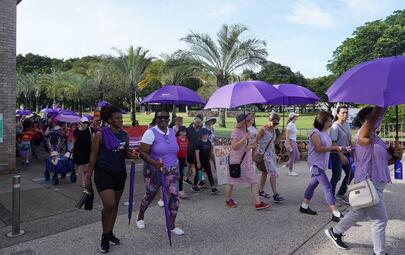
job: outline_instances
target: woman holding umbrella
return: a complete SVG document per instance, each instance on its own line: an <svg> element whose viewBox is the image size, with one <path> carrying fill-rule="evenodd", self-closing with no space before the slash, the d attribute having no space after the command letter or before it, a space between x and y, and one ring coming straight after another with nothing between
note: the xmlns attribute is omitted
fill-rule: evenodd
<svg viewBox="0 0 405 255"><path fill-rule="evenodd" d="M229 163L232 164L240 164L241 170L241 176L238 178L233 178L229 176L228 177L226 192L226 199L225 203L228 207L233 208L238 207L232 198L233 186L244 183L249 183L251 186L251 191L254 199L255 205L255 209L258 210L264 209L269 207L269 204L260 201L258 191L258 178L253 165L252 156L252 150L256 148L256 143L251 143L251 138L250 134L247 129L248 125L247 123L251 121L251 117L246 114L241 114L236 117L237 124L231 135L232 142L231 143L231 147Z"/></svg>
<svg viewBox="0 0 405 255"><path fill-rule="evenodd" d="M385 185L391 182L388 165L393 164L396 159L401 159L403 151L398 147L389 154L386 143L375 133L377 121L382 114L383 116L384 108L378 107L365 107L358 114L355 122L360 128L355 139L355 150L356 156L355 158L356 170L353 182L358 183L370 178L374 185L379 197L379 202L375 205L358 209L353 209L334 227L325 230L325 234L331 239L336 246L342 249L349 249L342 239L342 235L358 222L369 218L372 222L372 239L374 247L374 254L381 255L387 253L386 244L386 234L385 232L388 220L386 209L383 197L383 192Z"/></svg>
<svg viewBox="0 0 405 255"><path fill-rule="evenodd" d="M150 167L144 169L144 173L145 193L141 203L137 221L137 226L140 230L145 228L144 216L145 212L150 204L155 198L156 194L162 185L162 192L167 194L168 200L166 205L170 212L170 231L177 236L184 235L184 231L178 227L174 226L179 206L179 200L178 183L180 176L177 157L179 149L173 129L168 127L170 117L168 111L158 111L156 117L156 125L145 132L142 138L140 148L140 153L141 157ZM161 173L164 177L165 183L161 183Z"/></svg>
<svg viewBox="0 0 405 255"><path fill-rule="evenodd" d="M88 166L85 185L87 190L92 191L91 177L94 169L94 180L96 188L101 198L103 206L102 215L102 222L103 234L102 234L100 250L103 254L109 252L110 242L114 244L119 244L120 240L114 236L113 229L117 215L119 202L124 188L127 175L126 171L125 158L135 159L138 157L135 151L132 153L128 150L129 142L127 133L122 128L123 123L122 116L120 109L113 106L107 106L104 110L102 116L103 121L109 125L100 129L95 135L92 143L90 160Z"/></svg>

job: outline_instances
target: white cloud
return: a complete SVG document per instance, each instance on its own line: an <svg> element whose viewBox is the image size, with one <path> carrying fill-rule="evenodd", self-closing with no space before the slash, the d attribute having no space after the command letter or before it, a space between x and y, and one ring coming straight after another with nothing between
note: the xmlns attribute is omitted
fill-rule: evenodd
<svg viewBox="0 0 405 255"><path fill-rule="evenodd" d="M76 7L74 10L75 12L81 14L85 12L85 10L79 7Z"/></svg>
<svg viewBox="0 0 405 255"><path fill-rule="evenodd" d="M237 7L235 5L231 4L226 4L221 7L215 9L208 12L207 14L210 16L227 16L237 11Z"/></svg>
<svg viewBox="0 0 405 255"><path fill-rule="evenodd" d="M341 0L352 12L361 13L365 15L373 15L384 14L388 10L386 9L391 9L390 6L390 1L372 0Z"/></svg>
<svg viewBox="0 0 405 255"><path fill-rule="evenodd" d="M317 5L308 1L300 0L293 4L292 12L285 17L286 20L290 22L296 24L327 28L325 27L331 27L335 24L331 14L329 12Z"/></svg>

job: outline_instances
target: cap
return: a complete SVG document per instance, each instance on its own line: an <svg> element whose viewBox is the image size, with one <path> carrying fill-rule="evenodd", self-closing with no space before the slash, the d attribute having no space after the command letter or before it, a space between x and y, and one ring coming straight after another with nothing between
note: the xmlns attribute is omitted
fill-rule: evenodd
<svg viewBox="0 0 405 255"><path fill-rule="evenodd" d="M209 135L209 130L205 128L202 128L200 132L201 137L202 136L205 135Z"/></svg>
<svg viewBox="0 0 405 255"><path fill-rule="evenodd" d="M291 119L295 117L298 117L300 115L294 112L291 112L289 115L289 119Z"/></svg>
<svg viewBox="0 0 405 255"><path fill-rule="evenodd" d="M238 115L237 114L236 119L237 123L239 123L245 120L248 116L248 115L243 113Z"/></svg>
<svg viewBox="0 0 405 255"><path fill-rule="evenodd" d="M87 117L83 117L80 119L81 123L88 122L89 122L89 119Z"/></svg>
<svg viewBox="0 0 405 255"><path fill-rule="evenodd" d="M56 151L52 151L50 155L51 157L55 156L59 156L59 153Z"/></svg>
<svg viewBox="0 0 405 255"><path fill-rule="evenodd" d="M212 121L213 124L217 123L216 122L216 118L215 117L212 117L208 118L205 122L205 124L211 121Z"/></svg>

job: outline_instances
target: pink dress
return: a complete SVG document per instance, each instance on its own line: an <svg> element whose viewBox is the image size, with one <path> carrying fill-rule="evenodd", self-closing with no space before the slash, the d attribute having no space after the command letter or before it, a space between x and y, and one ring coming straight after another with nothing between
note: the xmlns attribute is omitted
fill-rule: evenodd
<svg viewBox="0 0 405 255"><path fill-rule="evenodd" d="M258 183L258 177L256 173L252 159L252 149L248 150L244 159L241 165L241 174L240 178L231 178L228 172L228 176L227 180L228 184L235 185L245 183L253 184ZM244 153L247 149L247 145L245 144L238 150L232 150L231 148L230 155L230 163L233 164L240 163L242 157ZM237 141L241 140L244 136L244 132L238 128L235 128L231 135L231 139Z"/></svg>

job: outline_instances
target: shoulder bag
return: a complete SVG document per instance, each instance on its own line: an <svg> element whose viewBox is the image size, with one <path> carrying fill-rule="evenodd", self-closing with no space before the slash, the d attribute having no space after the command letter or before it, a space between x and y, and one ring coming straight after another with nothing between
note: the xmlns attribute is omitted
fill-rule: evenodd
<svg viewBox="0 0 405 255"><path fill-rule="evenodd" d="M261 171L266 171L266 169L264 161L264 155L267 151L270 145L274 139L275 135L276 137L274 130L273 131L273 135L272 139L268 142L263 153L263 154L257 152L255 155L254 160L255 164L256 162L256 167Z"/></svg>

